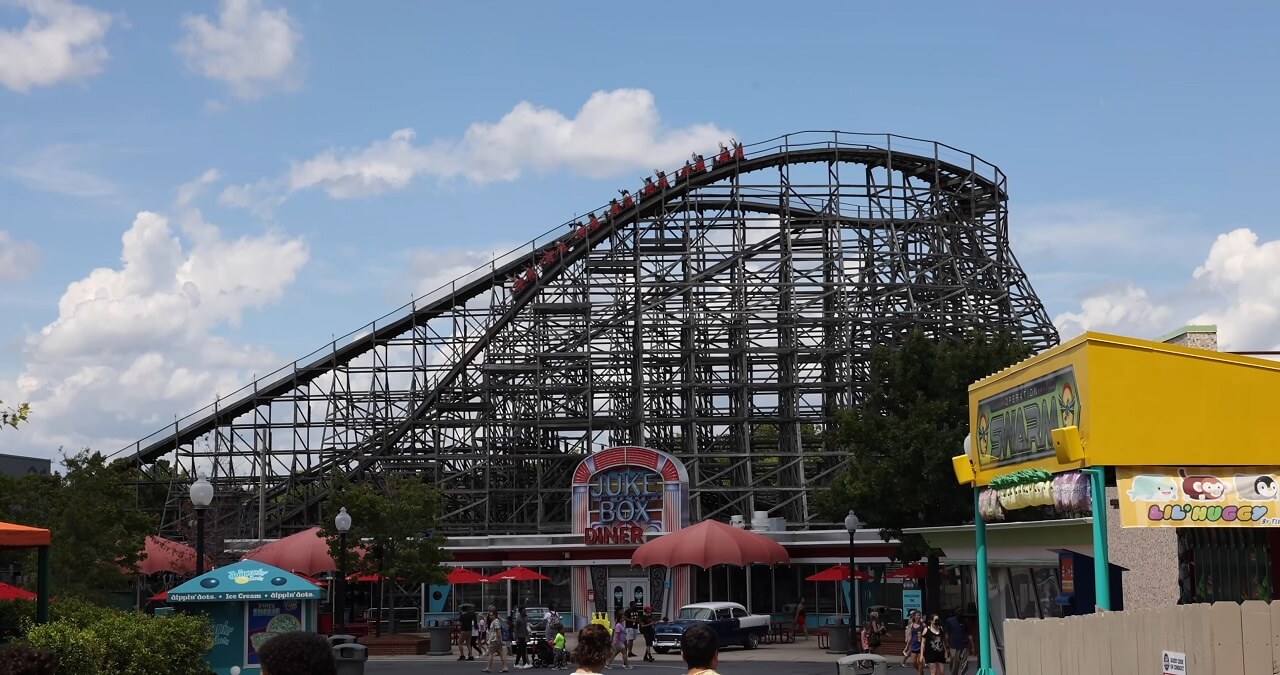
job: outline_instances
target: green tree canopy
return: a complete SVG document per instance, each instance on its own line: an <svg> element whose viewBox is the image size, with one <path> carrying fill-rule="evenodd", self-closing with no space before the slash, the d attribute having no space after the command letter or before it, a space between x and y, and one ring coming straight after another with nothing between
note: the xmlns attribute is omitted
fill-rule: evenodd
<svg viewBox="0 0 1280 675"><path fill-rule="evenodd" d="M851 508L867 526L879 528L883 537L903 540L903 559L915 560L929 552L918 538L903 538L902 529L958 524L972 520L972 492L957 484L950 459L962 451L963 440L968 431L968 385L1027 357L1031 351L1022 343L1009 337L991 338L975 334L961 342L937 341L915 331L896 349L881 348L873 354L870 366L871 380L868 394L860 406L839 414L831 433L836 446L851 454L849 467L829 488L817 495L817 507L824 517L839 522Z"/></svg>
<svg viewBox="0 0 1280 675"><path fill-rule="evenodd" d="M133 470L107 461L101 453L84 450L76 454L63 457L65 472L51 475L28 475L20 477L0 477L0 519L49 529L52 535L51 558L53 591L60 597L100 598L102 594L127 585L130 571L140 559L146 536L157 529L155 517L136 508L134 491L130 486Z"/></svg>
<svg viewBox="0 0 1280 675"><path fill-rule="evenodd" d="M392 476L381 487L368 482L353 485L341 479L335 482L325 510L329 515L322 529L336 561L342 553L339 536L332 519L344 506L352 519L352 527L348 534L347 572L379 573L406 586L441 583L445 580L443 538L434 534L439 512L438 492L415 476Z"/></svg>

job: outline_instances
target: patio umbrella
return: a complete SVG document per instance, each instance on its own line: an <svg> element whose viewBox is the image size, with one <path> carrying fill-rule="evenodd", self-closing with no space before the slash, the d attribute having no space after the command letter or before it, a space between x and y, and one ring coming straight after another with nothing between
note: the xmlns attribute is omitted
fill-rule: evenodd
<svg viewBox="0 0 1280 675"><path fill-rule="evenodd" d="M0 582L0 601L17 600L35 600L37 596L35 593L26 590L6 583Z"/></svg>
<svg viewBox="0 0 1280 675"><path fill-rule="evenodd" d="M452 585L485 583L486 578L478 572L464 568L455 568L448 573L447 578L447 582Z"/></svg>
<svg viewBox="0 0 1280 675"><path fill-rule="evenodd" d="M630 561L633 566L647 567L656 565L668 567L691 565L706 569L719 565L730 565L742 567L755 564L773 565L790 563L790 558L785 548L769 537L712 520L706 520L695 525L657 538L638 547L633 554Z"/></svg>
<svg viewBox="0 0 1280 675"><path fill-rule="evenodd" d="M528 568L517 566L500 573L488 577L484 580L491 583L504 580L507 581L507 605L508 615L512 610L512 581L550 581L548 577Z"/></svg>
<svg viewBox="0 0 1280 675"><path fill-rule="evenodd" d="M923 579L927 577L928 569L927 565L918 562L911 564L885 574L886 578L903 579Z"/></svg>
<svg viewBox="0 0 1280 675"><path fill-rule="evenodd" d="M849 566L846 564L838 564L806 577L805 581L818 582L845 582L850 580ZM861 570L855 570L854 579L861 581L869 581L873 579L871 575ZM839 599L842 595L837 588L836 596L837 600L836 605L838 611L841 604Z"/></svg>
<svg viewBox="0 0 1280 675"><path fill-rule="evenodd" d="M838 564L834 566L816 573L805 578L805 581L820 582L838 582L850 580L849 567L845 564ZM857 580L864 581L869 581L873 579L872 575L857 569L854 575Z"/></svg>
<svg viewBox="0 0 1280 675"><path fill-rule="evenodd" d="M243 559L266 563L282 569L300 571L312 576L325 572L336 570L338 566L330 554L328 542L320 534L321 528L314 527L305 531L259 546L245 555Z"/></svg>
<svg viewBox="0 0 1280 675"><path fill-rule="evenodd" d="M193 574L195 570L196 550L188 545L157 536L147 536L145 541L144 548L145 557L137 562L137 569L144 575L150 575L169 572L181 575Z"/></svg>
<svg viewBox="0 0 1280 675"><path fill-rule="evenodd" d="M162 591L153 595L148 598L148 602L167 602L168 595L168 591Z"/></svg>
<svg viewBox="0 0 1280 675"><path fill-rule="evenodd" d="M37 601L36 618L37 623L46 623L49 617L50 555L49 549L52 541L51 532L46 529L4 522L0 522L0 550L11 549L36 548L38 559Z"/></svg>

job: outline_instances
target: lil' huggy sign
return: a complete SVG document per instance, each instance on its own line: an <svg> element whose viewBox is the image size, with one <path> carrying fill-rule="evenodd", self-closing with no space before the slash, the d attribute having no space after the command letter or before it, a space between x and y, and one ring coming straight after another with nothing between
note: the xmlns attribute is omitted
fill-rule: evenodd
<svg viewBox="0 0 1280 675"><path fill-rule="evenodd" d="M1280 469L1275 467L1122 467L1116 470L1121 519L1123 527L1280 527Z"/></svg>

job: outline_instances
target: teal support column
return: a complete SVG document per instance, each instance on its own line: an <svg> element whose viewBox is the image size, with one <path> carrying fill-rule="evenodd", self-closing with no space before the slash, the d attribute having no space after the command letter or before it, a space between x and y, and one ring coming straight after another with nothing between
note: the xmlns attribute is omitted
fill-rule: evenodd
<svg viewBox="0 0 1280 675"><path fill-rule="evenodd" d="M51 570L50 546L40 546L38 550L37 602L36 615L36 624L43 624L49 622L49 609Z"/></svg>
<svg viewBox="0 0 1280 675"><path fill-rule="evenodd" d="M991 665L990 614L988 604L988 562L985 524L979 508L980 489L974 487L974 507L976 567L976 587L975 592L978 609L978 632L979 668L976 675L997 675Z"/></svg>
<svg viewBox="0 0 1280 675"><path fill-rule="evenodd" d="M1095 603L1098 610L1109 611L1111 607L1110 572L1107 525L1107 497L1105 487L1105 467L1094 467L1082 470L1091 475L1092 509L1092 519L1096 596Z"/></svg>

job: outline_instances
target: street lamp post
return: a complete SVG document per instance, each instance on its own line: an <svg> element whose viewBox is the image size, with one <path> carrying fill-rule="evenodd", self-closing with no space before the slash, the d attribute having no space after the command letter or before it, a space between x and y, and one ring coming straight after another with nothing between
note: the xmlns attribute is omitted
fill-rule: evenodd
<svg viewBox="0 0 1280 675"><path fill-rule="evenodd" d="M855 563L856 559L855 542L855 535L861 524L854 511L850 510L843 522L849 535L849 564L851 591L851 601L849 605L850 618L849 639L849 649L848 654L858 653L858 647L856 623L857 617L857 606L859 602Z"/></svg>
<svg viewBox="0 0 1280 675"><path fill-rule="evenodd" d="M196 564L195 575L198 576L204 573L205 542L204 535L205 510L211 505L214 494L214 488L205 476L200 475L196 481L190 486L189 495L196 512Z"/></svg>
<svg viewBox="0 0 1280 675"><path fill-rule="evenodd" d="M339 534L340 546L338 565L339 569L335 591L335 612L337 620L337 634L345 634L345 596L346 554L347 548L346 539L347 533L350 529L352 520L345 507L341 507L339 514L335 518L335 526Z"/></svg>

